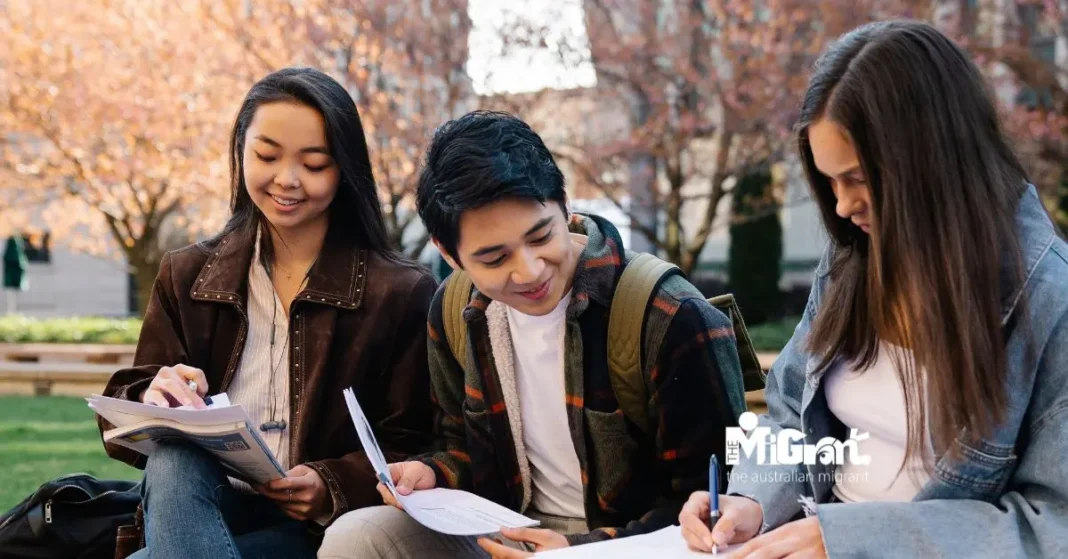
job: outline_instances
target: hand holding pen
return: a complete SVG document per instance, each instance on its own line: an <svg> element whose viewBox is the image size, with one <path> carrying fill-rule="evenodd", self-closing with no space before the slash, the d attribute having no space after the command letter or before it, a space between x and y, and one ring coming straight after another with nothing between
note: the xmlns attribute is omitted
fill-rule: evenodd
<svg viewBox="0 0 1068 559"><path fill-rule="evenodd" d="M710 474L709 487L711 492L701 491L693 493L681 511L679 520L684 538L691 549L704 552L713 552L733 544L749 541L759 532L763 521L763 511L757 502L746 497L726 495L720 495L718 463L714 456L710 462Z"/></svg>
<svg viewBox="0 0 1068 559"><path fill-rule="evenodd" d="M201 369L181 364L170 367L161 367L141 397L142 403L155 405L163 407L177 407L185 405L198 409L206 407L203 397L207 394L208 384L204 373Z"/></svg>

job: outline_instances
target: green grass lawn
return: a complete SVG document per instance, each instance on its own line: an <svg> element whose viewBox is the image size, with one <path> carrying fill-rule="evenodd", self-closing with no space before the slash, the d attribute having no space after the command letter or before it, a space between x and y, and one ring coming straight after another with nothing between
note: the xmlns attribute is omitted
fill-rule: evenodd
<svg viewBox="0 0 1068 559"><path fill-rule="evenodd" d="M141 471L106 457L93 414L83 398L58 397L0 396L0 513L6 511L30 494L43 483L64 474L82 472L106 479L140 479Z"/></svg>

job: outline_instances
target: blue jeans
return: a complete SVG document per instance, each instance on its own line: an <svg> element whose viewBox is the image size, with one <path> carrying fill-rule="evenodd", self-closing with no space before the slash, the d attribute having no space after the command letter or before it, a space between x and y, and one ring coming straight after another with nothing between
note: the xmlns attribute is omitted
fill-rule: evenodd
<svg viewBox="0 0 1068 559"><path fill-rule="evenodd" d="M199 448L186 443L162 443L148 459L142 491L145 522L146 547L130 557L137 559L171 559L195 557L232 558L315 557L317 544L314 537L308 532L306 523L290 519L271 501L263 496L241 493L231 487L225 470L214 456Z"/></svg>

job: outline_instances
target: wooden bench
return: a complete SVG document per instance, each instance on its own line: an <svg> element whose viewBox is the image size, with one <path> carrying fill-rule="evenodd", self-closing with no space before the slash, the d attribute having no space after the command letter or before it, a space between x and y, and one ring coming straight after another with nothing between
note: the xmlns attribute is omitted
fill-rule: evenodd
<svg viewBox="0 0 1068 559"><path fill-rule="evenodd" d="M114 365L86 363L33 363L0 361L0 393L42 396L55 394L60 395L86 396L92 393L100 393L112 375L118 367Z"/></svg>
<svg viewBox="0 0 1068 559"><path fill-rule="evenodd" d="M50 394L55 393L86 395L94 388L98 391L104 386L114 371L122 367L131 365L136 346L123 344L63 344L41 343L0 343L0 393L10 393L14 388L16 393ZM746 393L746 401L748 408L756 413L767 412L763 390ZM763 352L758 354L761 366L767 371L777 357L776 353Z"/></svg>
<svg viewBox="0 0 1068 559"><path fill-rule="evenodd" d="M50 343L0 343L0 362L4 361L26 363L78 363L101 364L124 366L132 364L136 346L127 344L72 344Z"/></svg>

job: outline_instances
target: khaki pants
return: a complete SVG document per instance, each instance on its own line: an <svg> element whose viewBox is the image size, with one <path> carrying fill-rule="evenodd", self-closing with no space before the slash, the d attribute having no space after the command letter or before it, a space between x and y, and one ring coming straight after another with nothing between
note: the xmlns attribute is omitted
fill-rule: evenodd
<svg viewBox="0 0 1068 559"><path fill-rule="evenodd" d="M318 554L319 559L392 559L415 558L423 559L486 558L490 556L477 545L477 536L454 536L438 533L421 525L405 513L391 506L379 506L361 509L344 514L328 528ZM588 532L584 520L555 517L529 511L525 515L541 522L540 528L549 529L564 535ZM534 551L529 544L514 542L496 534L494 538L513 548Z"/></svg>

